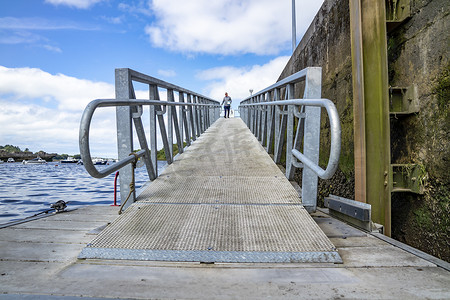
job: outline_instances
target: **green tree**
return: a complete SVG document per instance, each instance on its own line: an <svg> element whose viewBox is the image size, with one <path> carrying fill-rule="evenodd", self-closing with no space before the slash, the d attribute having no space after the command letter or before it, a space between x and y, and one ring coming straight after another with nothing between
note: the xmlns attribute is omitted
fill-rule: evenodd
<svg viewBox="0 0 450 300"><path fill-rule="evenodd" d="M20 148L16 146L10 145L6 145L4 146L0 146L0 149L11 153L12 152L21 152Z"/></svg>

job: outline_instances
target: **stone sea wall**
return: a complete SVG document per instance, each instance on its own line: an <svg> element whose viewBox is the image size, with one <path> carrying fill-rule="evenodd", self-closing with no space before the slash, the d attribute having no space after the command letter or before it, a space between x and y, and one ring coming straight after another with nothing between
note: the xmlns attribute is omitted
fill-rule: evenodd
<svg viewBox="0 0 450 300"><path fill-rule="evenodd" d="M391 163L417 164L427 175L422 179L425 190L424 195L409 193L392 193L392 234L394 238L448 261L450 260L450 171L450 138L449 98L450 74L449 58L450 32L449 24L450 2L446 0L412 0L408 2L411 8L410 17L397 27L388 33L389 85L393 87L404 87L415 86L419 105L418 112L405 116L391 117ZM330 99L336 104L340 117L342 129L342 150L338 172L330 181L319 181L320 189L319 194L322 198L330 193L354 199L353 116L349 0L325 0L321 8L279 78L280 80L306 67L322 67L322 97ZM328 157L329 139L326 116L322 115L321 165L326 163ZM295 92L297 97L302 97L302 91L300 86ZM393 2L387 0L388 5Z"/></svg>

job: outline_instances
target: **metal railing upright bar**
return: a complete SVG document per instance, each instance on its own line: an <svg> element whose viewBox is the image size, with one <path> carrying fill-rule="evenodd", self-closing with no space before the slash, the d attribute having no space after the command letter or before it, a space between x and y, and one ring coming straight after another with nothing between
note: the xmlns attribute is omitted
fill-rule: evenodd
<svg viewBox="0 0 450 300"><path fill-rule="evenodd" d="M281 161L284 144L286 151L286 176L289 180L293 179L296 169L302 168L302 204L310 211L315 211L317 204L317 193L318 177L325 179L330 179L338 168L341 144L341 131L338 113L333 102L327 99L321 99L321 68L313 68L304 69L254 94L241 102L239 107L241 117L255 136L265 148L268 153L273 153L273 159L278 165ZM330 124L330 153L325 171L319 165L321 107L326 110ZM304 88L303 99L295 99L294 95L296 84L304 81Z"/></svg>
<svg viewBox="0 0 450 300"><path fill-rule="evenodd" d="M158 128L163 145L168 165L173 162L174 151L173 146L175 138L179 153L184 153L184 142L188 146L220 117L220 102L172 84L127 68L115 70L116 99L100 99L91 101L85 109L80 123L79 142L82 161L88 173L95 178L102 178L120 169L120 193L122 205L126 202L125 208L135 201L136 197L135 190L134 174L137 161L140 157L144 161L149 179L153 180L158 177L158 161L157 157L158 145ZM118 162L101 170L97 169L92 160L89 139L90 128L94 112L100 107L116 107L117 140L118 150ZM133 82L139 82L148 86L149 99L136 99ZM145 129L142 120L144 106L149 106L149 144L145 133ZM133 141L133 124L141 150L135 152ZM165 89L167 93L167 101L161 101L160 96L160 91ZM175 93L178 93L179 102L175 102ZM164 116L167 115L167 125Z"/></svg>

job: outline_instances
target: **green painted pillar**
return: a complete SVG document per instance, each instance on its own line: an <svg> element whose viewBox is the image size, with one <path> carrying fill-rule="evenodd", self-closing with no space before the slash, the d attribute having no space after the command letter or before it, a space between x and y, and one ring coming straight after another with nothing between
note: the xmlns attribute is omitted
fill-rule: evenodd
<svg viewBox="0 0 450 300"><path fill-rule="evenodd" d="M388 95L387 38L386 28L385 0L350 0L351 39L352 43L352 56L354 107L355 181L355 200L372 204L372 220L377 223L383 224L386 235L391 236L391 197L389 180L390 150L389 100Z"/></svg>

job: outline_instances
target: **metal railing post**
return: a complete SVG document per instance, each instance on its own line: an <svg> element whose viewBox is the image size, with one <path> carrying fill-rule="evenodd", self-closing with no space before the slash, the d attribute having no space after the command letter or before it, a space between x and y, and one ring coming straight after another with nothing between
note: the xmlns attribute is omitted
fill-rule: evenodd
<svg viewBox="0 0 450 300"><path fill-rule="evenodd" d="M151 105L149 109L149 113L150 121L149 125L150 127L150 144L151 156L151 160L153 164L155 175L158 176L157 147L157 136L156 111L155 106ZM149 95L150 99L159 100L159 94L156 85L149 85Z"/></svg>
<svg viewBox="0 0 450 300"><path fill-rule="evenodd" d="M281 161L282 150L285 139L285 135L287 123L287 109L285 105L283 105L283 109L279 109L279 114L281 118L280 117L281 120L279 126L279 130L277 133L275 145L274 161L279 164Z"/></svg>
<svg viewBox="0 0 450 300"><path fill-rule="evenodd" d="M118 153L118 160L123 159L129 156L133 149L132 121L131 114L131 107L125 107L121 106L116 108L117 139ZM131 87L131 77L129 69L115 69L115 90L116 98L133 98ZM130 184L132 180L134 171L132 165L128 165L121 169L119 181L120 187L120 193L121 201L125 201L125 200L130 192ZM125 208L130 205L135 201L135 192L132 192L129 199L126 204Z"/></svg>
<svg viewBox="0 0 450 300"><path fill-rule="evenodd" d="M173 133L173 125L172 123L174 111L175 107L171 106L167 108L167 115L168 113L167 120L167 131L169 148L170 156L173 157L173 146L174 142ZM174 102L174 93L172 89L168 89L167 92L167 101L170 102Z"/></svg>
<svg viewBox="0 0 450 300"><path fill-rule="evenodd" d="M257 107L256 112L257 112L256 119L257 126L256 127L257 131L256 132L258 141L262 142L261 141L261 137L262 123L262 107ZM258 95L260 96L257 96L257 101L258 103L262 102L262 95Z"/></svg>
<svg viewBox="0 0 450 300"><path fill-rule="evenodd" d="M175 130L175 135L177 142L178 149L178 153L183 153L183 146L182 133L180 132L180 128L178 120L177 110L177 106L173 106L172 109L172 116L171 121L169 118L168 122L171 123L171 128L173 125L174 132ZM174 94L172 89L171 96L168 100L170 102L175 102ZM172 146L171 151L172 157L173 155L173 139L172 137L171 146ZM180 110L182 109L181 107Z"/></svg>
<svg viewBox="0 0 450 300"><path fill-rule="evenodd" d="M289 105L287 111L288 114L287 119L287 126L286 149L286 176L289 180L293 179L295 168L294 170L292 162L293 160L292 150L293 148L293 141L294 133L293 135L294 125L294 110L297 106ZM294 85L289 83L286 87L287 93L287 99L294 99Z"/></svg>
<svg viewBox="0 0 450 300"><path fill-rule="evenodd" d="M261 143L264 148L266 146L267 138L268 119L268 106L263 106L262 109L263 109L262 114L262 130ZM262 96L262 102L267 102L268 93L264 93Z"/></svg>
<svg viewBox="0 0 450 300"><path fill-rule="evenodd" d="M201 126L202 130L202 135L206 129L207 119L207 111L206 107L202 107L201 112L202 110L202 128ZM203 98L202 98L200 103L204 104L205 103L206 103Z"/></svg>
<svg viewBox="0 0 450 300"><path fill-rule="evenodd" d="M254 135L256 134L256 107L252 107L251 112L251 130ZM256 97L253 97L251 102L254 103L256 103Z"/></svg>
<svg viewBox="0 0 450 300"><path fill-rule="evenodd" d="M266 146L267 144L266 151L269 153L273 153L273 146L274 136L273 132L274 132L275 117L274 115L275 107L271 106L268 106L268 114L267 112L268 118L267 135L267 139ZM273 98L273 93L274 92L270 91L266 94L268 94L268 98L267 100L268 102L273 101L272 96Z"/></svg>
<svg viewBox="0 0 450 300"><path fill-rule="evenodd" d="M193 108L192 106L188 106L189 126L189 135L190 133L189 139L191 139L194 141L196 140L195 123L194 119L195 107ZM188 94L187 97L187 103L193 103L191 94Z"/></svg>
<svg viewBox="0 0 450 300"><path fill-rule="evenodd" d="M278 141L279 139L280 125L280 118L281 114L280 113L281 111L279 105L275 105L274 108L275 121L274 136L274 161L276 161L275 157L277 156L279 152L278 147L279 149L279 145ZM275 90L274 88L274 97L273 101L276 101L280 100L280 89L276 88Z"/></svg>
<svg viewBox="0 0 450 300"><path fill-rule="evenodd" d="M200 108L197 106L196 105L194 109L195 113L195 117L194 115L196 129L196 133L197 137L200 136L201 132L199 120ZM199 103L198 98L197 96L193 96L193 103Z"/></svg>
<svg viewBox="0 0 450 300"><path fill-rule="evenodd" d="M189 110L184 106L181 106L179 111L180 117L180 128L182 135L182 140L183 138L183 133L184 131L185 139L186 145L190 147L191 143L189 131L188 118L187 114ZM184 103L184 93L180 92L179 95L179 102Z"/></svg>
<svg viewBox="0 0 450 300"><path fill-rule="evenodd" d="M319 160L320 134L320 123L321 111L320 107L311 107L309 106L304 108L306 113L305 122L305 133L303 154L309 159L317 165ZM305 166L302 173L302 201L305 206L313 211L316 211L318 176L314 171ZM305 80L305 84L304 99L317 99L321 98L321 68L308 68Z"/></svg>

